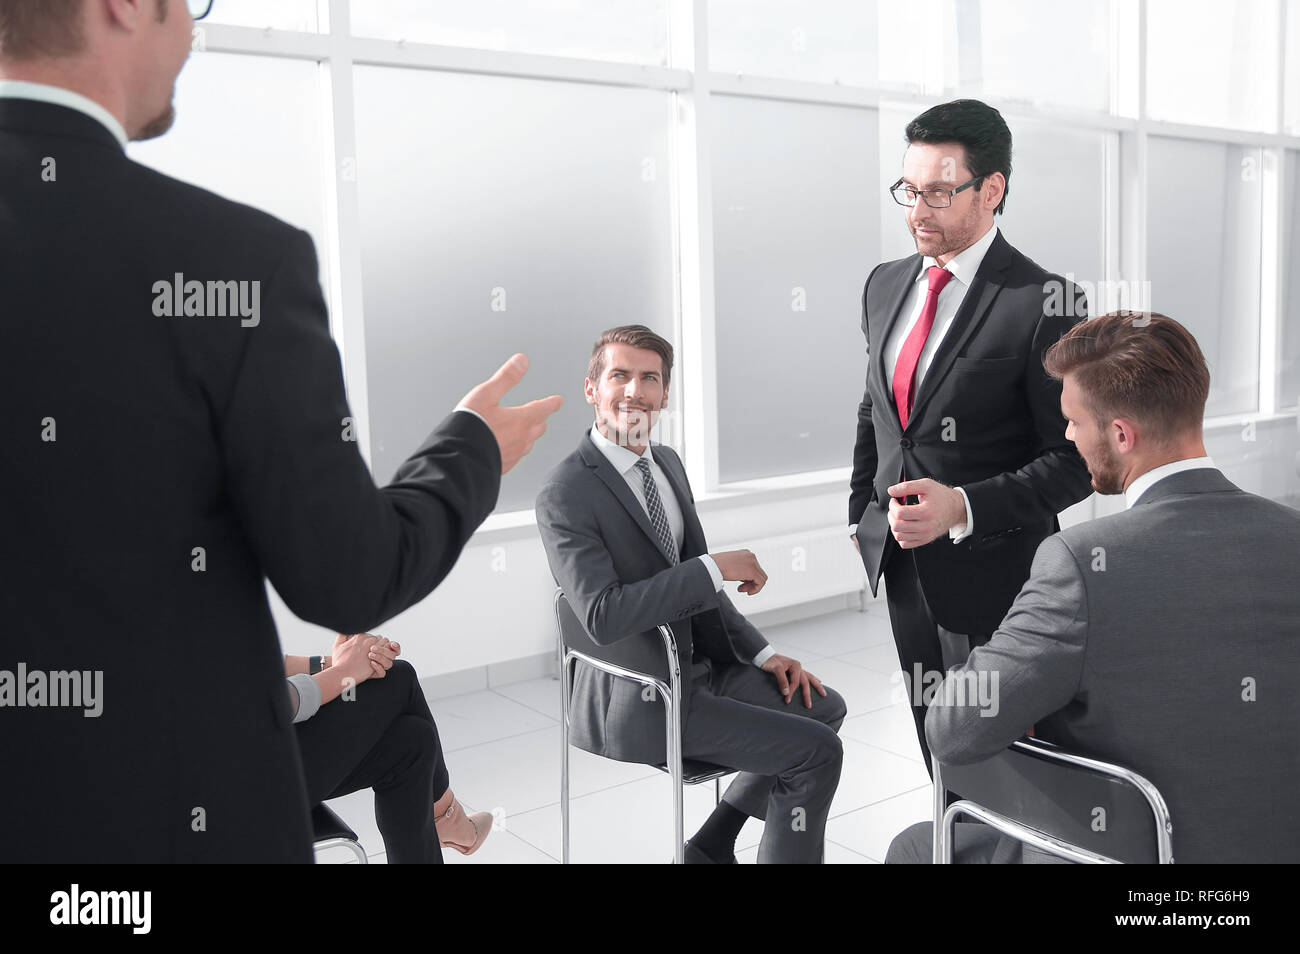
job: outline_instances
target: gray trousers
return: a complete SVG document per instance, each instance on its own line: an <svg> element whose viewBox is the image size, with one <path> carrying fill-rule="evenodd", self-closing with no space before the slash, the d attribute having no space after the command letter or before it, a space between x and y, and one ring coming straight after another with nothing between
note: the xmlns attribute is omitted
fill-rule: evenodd
<svg viewBox="0 0 1300 954"><path fill-rule="evenodd" d="M1025 845L1015 839L1001 835L998 831L984 824L958 821L955 826L953 860L957 864L1034 864L1047 863L1066 864L1070 862ZM933 857L933 827L931 822L921 822L910 827L895 837L890 846L885 860L886 864L931 864Z"/></svg>
<svg viewBox="0 0 1300 954"><path fill-rule="evenodd" d="M826 821L841 772L843 748L837 733L847 711L843 698L828 686L825 698L812 691L813 708L806 708L799 692L786 704L772 675L751 665L729 665L698 659L692 669L690 715L683 729L683 756L737 769L741 773L728 788L723 798L739 811L766 822L758 854L758 863L821 863Z"/></svg>

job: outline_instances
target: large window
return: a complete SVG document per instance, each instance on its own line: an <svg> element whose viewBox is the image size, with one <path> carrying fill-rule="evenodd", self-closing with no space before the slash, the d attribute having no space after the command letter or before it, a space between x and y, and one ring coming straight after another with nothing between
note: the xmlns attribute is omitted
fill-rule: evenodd
<svg viewBox="0 0 1300 954"><path fill-rule="evenodd" d="M976 96L1000 108L1014 134L1013 170L1002 232L1042 266L1085 283L1096 309L1114 301L1117 285L1185 323L1198 337L1214 373L1208 413L1217 447L1245 419L1275 444L1246 446L1242 466L1289 459L1300 387L1300 19L1300 0L801 0L483 0L218 0L177 87L178 122L167 138L130 147L143 162L276 214L315 237L353 403L377 480L383 483L462 394L517 349L534 360L519 400L558 391L568 402L543 443L505 482L499 511L528 511L545 470L570 450L592 417L580 391L589 345L602 328L631 321L651 324L679 347L672 401L689 416L664 437L683 446L696 495L736 491L740 481L841 487L846 478L865 363L859 321L862 283L875 263L915 253L901 213L884 195L902 163L906 122L941 100ZM1300 486L1294 469L1256 487L1287 498Z"/></svg>
<svg viewBox="0 0 1300 954"><path fill-rule="evenodd" d="M713 158L716 300L717 304L719 445L721 480L730 481L842 466L855 432L855 406L861 398L864 365L860 317L861 290L879 247L872 224L879 218L882 191L876 159L876 111L717 96L714 104L717 135Z"/></svg>
<svg viewBox="0 0 1300 954"><path fill-rule="evenodd" d="M594 417L582 394L591 344L606 327L641 322L672 339L675 325L668 141L669 102L666 93L578 84L379 67L356 68L358 162L372 458L375 479L386 481L447 409L517 349L529 353L532 370L511 403L559 392L567 404L549 425L551 437L504 479L500 509L530 509L545 473L573 448Z"/></svg>

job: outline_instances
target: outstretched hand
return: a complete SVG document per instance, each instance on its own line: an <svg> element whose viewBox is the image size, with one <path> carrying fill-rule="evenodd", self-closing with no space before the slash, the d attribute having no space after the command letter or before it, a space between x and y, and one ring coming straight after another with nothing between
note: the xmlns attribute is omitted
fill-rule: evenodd
<svg viewBox="0 0 1300 954"><path fill-rule="evenodd" d="M501 366L491 378L472 389L458 405L476 412L489 426L497 440L502 460L502 474L509 472L531 449L536 440L545 432L547 419L560 408L564 399L556 394L517 406L501 406L500 401L522 379L528 368L528 359L523 353L517 353Z"/></svg>

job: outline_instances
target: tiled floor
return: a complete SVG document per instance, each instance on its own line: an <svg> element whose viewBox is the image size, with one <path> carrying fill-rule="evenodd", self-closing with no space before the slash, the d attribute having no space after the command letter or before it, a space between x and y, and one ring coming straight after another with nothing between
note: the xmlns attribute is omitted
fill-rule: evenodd
<svg viewBox="0 0 1300 954"><path fill-rule="evenodd" d="M843 611L764 630L777 650L795 657L845 697L850 713L841 730L845 752L844 769L828 823L826 854L827 863L873 863L881 861L894 834L929 815L932 791L902 692L889 678L898 666L885 606L873 604L867 612ZM453 851L443 851L446 863L557 863L560 857L559 792L559 682L544 678L430 702L448 758L453 790L469 810L493 810L497 820L490 838L474 856L466 858ZM672 832L670 779L649 767L603 759L571 749L571 859L577 863L664 863L671 860ZM374 819L372 794L365 790L329 803L354 828L374 862L384 862L383 848ZM703 785L686 789L685 818L687 834L699 826L713 807L713 786ZM762 825L751 819L736 842L739 862L754 863ZM336 850L321 855L321 862L344 862L349 853Z"/></svg>

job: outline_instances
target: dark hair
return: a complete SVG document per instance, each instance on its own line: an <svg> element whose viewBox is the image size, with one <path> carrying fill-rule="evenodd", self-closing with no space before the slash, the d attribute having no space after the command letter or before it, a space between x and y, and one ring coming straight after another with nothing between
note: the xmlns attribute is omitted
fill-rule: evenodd
<svg viewBox="0 0 1300 954"><path fill-rule="evenodd" d="M673 361L673 348L670 342L643 325L627 325L609 329L602 333L593 346L586 378L594 382L599 381L604 369L605 347L610 344L624 344L639 348L656 351L662 360L664 390L668 389Z"/></svg>
<svg viewBox="0 0 1300 954"><path fill-rule="evenodd" d="M69 56L82 52L86 46L83 26L84 0L0 0L0 56L14 60L28 60L43 57Z"/></svg>
<svg viewBox="0 0 1300 954"><path fill-rule="evenodd" d="M984 177L1000 171L1007 183L994 214L1003 213L1011 172L1012 137L1009 128L998 110L978 100L959 99L932 107L913 119L904 130L907 143L939 144L954 143L963 146L967 166L973 177ZM982 178L973 188L978 192L983 183Z"/></svg>
<svg viewBox="0 0 1300 954"><path fill-rule="evenodd" d="M1156 443L1167 443L1182 435L1200 432L1210 385L1208 365L1194 337L1185 327L1162 313L1117 311L1077 324L1048 349L1043 362L1050 376L1059 379L1072 372L1087 406L1103 428L1118 416L1140 421Z"/></svg>

